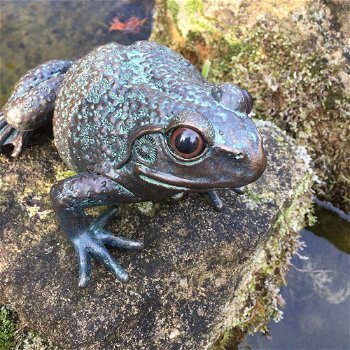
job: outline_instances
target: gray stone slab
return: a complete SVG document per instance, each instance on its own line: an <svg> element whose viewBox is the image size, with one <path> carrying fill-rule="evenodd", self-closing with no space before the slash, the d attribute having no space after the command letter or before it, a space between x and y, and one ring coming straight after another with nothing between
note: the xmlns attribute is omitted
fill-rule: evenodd
<svg viewBox="0 0 350 350"><path fill-rule="evenodd" d="M51 184L66 175L67 169L59 158L51 142L38 137L17 161L0 155L0 303L8 303L14 307L25 324L44 335L61 349L107 350L112 349L143 349L192 350L209 348L219 335L218 331L228 318L227 311L235 302L235 294L243 276L242 272L250 259L270 237L277 219L295 198L297 189L304 180L307 169L298 149L286 135L270 123L257 122L264 139L269 161L267 171L258 182L249 186L247 195L239 196L231 191L221 191L225 206L221 213L215 212L204 195L192 194L177 204L167 201L161 203L123 206L110 226L110 230L144 240L145 248L141 253L113 249L113 254L131 275L130 282L124 285L116 281L113 276L98 264L93 265L93 280L85 290L77 287L78 268L73 249L58 226L51 209L48 194Z"/></svg>

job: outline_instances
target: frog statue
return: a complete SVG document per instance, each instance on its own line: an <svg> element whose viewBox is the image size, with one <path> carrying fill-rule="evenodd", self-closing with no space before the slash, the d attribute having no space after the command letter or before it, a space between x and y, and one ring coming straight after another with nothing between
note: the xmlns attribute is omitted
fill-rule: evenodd
<svg viewBox="0 0 350 350"><path fill-rule="evenodd" d="M97 259L121 281L127 281L128 275L109 253L106 246L128 249L142 249L143 243L120 236L115 236L103 228L114 214L118 204L145 201L153 201L187 192L206 192L217 210L223 206L216 189L232 189L239 193L239 188L256 180L265 172L266 158L261 137L254 123L248 116L252 108L252 99L249 93L235 85L227 83L215 85L206 81L191 63L165 46L146 41L141 41L129 46L113 43L99 47L77 61L53 60L43 64L28 72L17 84L12 95L4 106L0 115L0 147L9 144L14 146L12 156L18 156L32 132L52 119L55 145L62 159L77 175L65 179L54 184L51 189L52 204L61 227L74 247L79 261L79 286L86 286L91 276L91 258ZM84 213L85 208L104 205L111 206L110 210L95 219Z"/></svg>

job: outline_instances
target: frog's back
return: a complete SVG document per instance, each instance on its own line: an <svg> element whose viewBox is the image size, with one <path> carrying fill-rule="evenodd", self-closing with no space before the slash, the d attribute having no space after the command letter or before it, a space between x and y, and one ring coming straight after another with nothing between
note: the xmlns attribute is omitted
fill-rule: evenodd
<svg viewBox="0 0 350 350"><path fill-rule="evenodd" d="M130 138L135 131L151 125L161 127L163 118L170 112L173 107L172 99L182 99L173 92L181 95L181 89L186 90L186 86L191 86L192 91L196 85L200 90L206 83L196 69L186 60L166 47L150 42L142 41L129 46L113 43L98 48L76 62L67 73L57 98L53 120L54 126L55 144L62 158L69 166L78 171L90 170L105 174L110 174L127 160Z"/></svg>

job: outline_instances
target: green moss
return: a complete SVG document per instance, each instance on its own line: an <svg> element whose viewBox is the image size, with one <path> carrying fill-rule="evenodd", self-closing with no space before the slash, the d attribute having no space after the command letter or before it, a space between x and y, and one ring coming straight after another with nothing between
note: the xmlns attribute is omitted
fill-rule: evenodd
<svg viewBox="0 0 350 350"><path fill-rule="evenodd" d="M56 177L57 181L65 179L69 177L75 176L77 173L75 171L68 169L64 169L58 168L60 169L56 169Z"/></svg>
<svg viewBox="0 0 350 350"><path fill-rule="evenodd" d="M12 349L15 344L16 319L14 313L8 309L1 305L0 310L0 350L3 350Z"/></svg>
<svg viewBox="0 0 350 350"><path fill-rule="evenodd" d="M176 22L177 24L177 18L179 11L179 6L175 0L167 0L167 7L171 14L172 18L175 24Z"/></svg>
<svg viewBox="0 0 350 350"><path fill-rule="evenodd" d="M203 5L201 0L186 0L184 5L186 13L190 15L195 15L199 13L203 14Z"/></svg>
<svg viewBox="0 0 350 350"><path fill-rule="evenodd" d="M193 43L201 40L202 37L201 36L198 32L190 30L187 35L187 39L191 42Z"/></svg>
<svg viewBox="0 0 350 350"><path fill-rule="evenodd" d="M140 213L144 215L149 217L153 217L155 214L155 207L153 202L141 202L137 203L130 206L135 206Z"/></svg>
<svg viewBox="0 0 350 350"><path fill-rule="evenodd" d="M41 337L39 334L30 332L25 332L27 333L23 334L24 338L20 340L21 348L21 349L26 350L54 350L55 348L51 343Z"/></svg>
<svg viewBox="0 0 350 350"><path fill-rule="evenodd" d="M244 47L243 43L237 40L230 43L229 44L229 48L230 50L229 55L232 56L236 56L240 54L243 50L248 50L248 48L246 47ZM247 46L249 45L244 45Z"/></svg>
<svg viewBox="0 0 350 350"><path fill-rule="evenodd" d="M186 0L183 2L176 1L179 6L179 12L181 17L182 25L180 30L186 38L190 31L197 32L202 32L202 31L214 34L219 32L216 26L211 23L211 21L206 18L203 8L202 0Z"/></svg>
<svg viewBox="0 0 350 350"><path fill-rule="evenodd" d="M51 343L44 339L38 334L30 331L25 327L19 324L17 316L15 312L14 312L6 306L0 306L0 350L20 349L25 350L54 350L55 348Z"/></svg>
<svg viewBox="0 0 350 350"><path fill-rule="evenodd" d="M346 211L350 210L349 204L350 188L347 184L350 177L348 164L349 150L347 143L350 136L350 100L339 76L344 68L338 64L331 64L316 50L310 51L306 38L301 37L297 32L291 35L291 31L284 28L274 21L263 20L259 22L242 36L243 41L227 55L222 55L221 58L213 59L213 67L210 78L215 82L232 81L249 90L253 95L255 102L254 110L258 118L273 121L301 143L307 145L318 170L318 175L322 181L317 184L316 190L319 197L336 203ZM228 42L227 47L233 47Z"/></svg>
<svg viewBox="0 0 350 350"><path fill-rule="evenodd" d="M206 59L212 62L209 78L214 83L230 81L247 89L253 96L255 103L254 111L257 118L272 121L301 143L306 146L314 161L320 181L315 184L315 190L318 197L336 204L345 211L350 211L350 169L348 165L350 150L348 143L350 136L350 116L349 73L345 57L349 54L340 32L335 36L331 5L316 0L310 3L302 16L295 16L292 21L280 21L268 16L257 21L254 25L226 26L224 30L218 30L223 24L203 13L203 5L201 1L191 0L184 2L171 0L179 5L179 20L175 25L184 40L173 39L181 42L180 52L200 69ZM177 48L176 43L170 40L167 44Z"/></svg>

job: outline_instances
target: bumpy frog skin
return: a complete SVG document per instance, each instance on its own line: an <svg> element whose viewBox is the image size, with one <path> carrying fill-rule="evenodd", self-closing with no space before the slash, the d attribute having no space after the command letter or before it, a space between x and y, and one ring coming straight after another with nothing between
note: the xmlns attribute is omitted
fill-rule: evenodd
<svg viewBox="0 0 350 350"><path fill-rule="evenodd" d="M110 233L103 228L114 214L117 204L144 201L153 201L185 192L207 192L216 209L221 209L222 203L215 190L227 187L240 193L239 188L258 179L266 168L266 159L261 138L252 120L247 115L252 109L252 97L244 90L232 84L215 85L208 83L188 61L168 48L151 42L142 41L129 46L113 43L98 48L75 62L54 60L41 65L27 73L18 83L0 115L0 147L7 144L14 144L14 157L20 153L32 131L53 118L55 144L62 160L79 174L53 184L51 191L53 207L62 228L75 248L79 261L79 286L85 286L91 277L91 258L99 259L120 281L127 281L128 275L109 253L105 246L133 249L142 249L142 243ZM84 213L84 208L110 204L113 208L94 220Z"/></svg>

